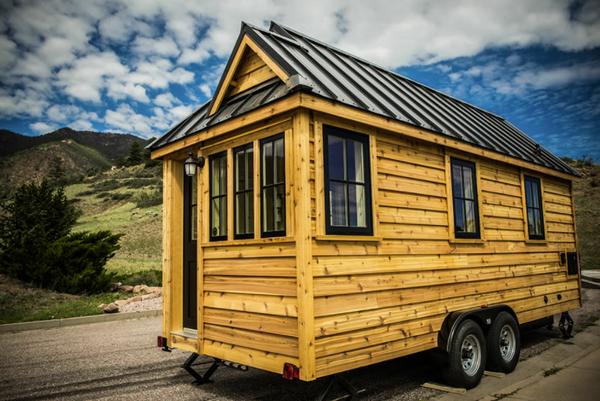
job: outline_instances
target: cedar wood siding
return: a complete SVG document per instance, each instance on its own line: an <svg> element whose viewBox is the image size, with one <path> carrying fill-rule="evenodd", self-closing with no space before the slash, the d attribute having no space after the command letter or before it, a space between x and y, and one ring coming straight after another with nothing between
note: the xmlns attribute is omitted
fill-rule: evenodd
<svg viewBox="0 0 600 401"><path fill-rule="evenodd" d="M442 147L329 117L321 116L316 119L311 139L312 226L312 253L314 297L316 373L319 377L371 364L431 348L437 346L437 334L448 312L501 303L509 305L517 314L520 324L581 306L578 276L567 276L566 267L559 264L559 251L575 250L575 235L570 182L532 173L542 179L547 242L526 241L521 172L519 168L480 158L464 157L477 163L481 230L484 241L450 241L451 231L449 227L447 154L461 156ZM323 196L322 174L314 174L322 156L321 127L324 122L370 134L376 153L374 207L377 241L330 241L319 239L324 219L318 196Z"/></svg>

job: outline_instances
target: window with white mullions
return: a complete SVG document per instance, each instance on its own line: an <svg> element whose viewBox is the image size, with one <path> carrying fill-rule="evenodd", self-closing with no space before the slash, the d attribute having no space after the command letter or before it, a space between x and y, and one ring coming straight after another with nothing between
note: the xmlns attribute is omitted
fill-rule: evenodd
<svg viewBox="0 0 600 401"><path fill-rule="evenodd" d="M225 240L227 237L227 154L224 152L210 157L209 161L210 167L210 241Z"/></svg>
<svg viewBox="0 0 600 401"><path fill-rule="evenodd" d="M540 179L536 177L525 176L525 190L526 200L527 218L529 239L536 240L542 240L545 238L544 229L544 222L542 202L541 185Z"/></svg>
<svg viewBox="0 0 600 401"><path fill-rule="evenodd" d="M453 158L451 161L453 206L454 218L454 230L456 238L480 238L479 218L475 164L468 161Z"/></svg>
<svg viewBox="0 0 600 401"><path fill-rule="evenodd" d="M247 238L252 238L254 234L254 224L253 209L254 205L253 198L254 193L253 188L253 143L233 149L234 167L234 189L235 231L234 238L238 239Z"/></svg>
<svg viewBox="0 0 600 401"><path fill-rule="evenodd" d="M326 194L325 198L326 208L326 234L372 235L371 194L370 187L369 136L360 134L324 125L324 140L325 178Z"/></svg>
<svg viewBox="0 0 600 401"><path fill-rule="evenodd" d="M261 236L265 237L284 236L286 232L285 219L285 169L284 136L282 134L271 137L261 140Z"/></svg>

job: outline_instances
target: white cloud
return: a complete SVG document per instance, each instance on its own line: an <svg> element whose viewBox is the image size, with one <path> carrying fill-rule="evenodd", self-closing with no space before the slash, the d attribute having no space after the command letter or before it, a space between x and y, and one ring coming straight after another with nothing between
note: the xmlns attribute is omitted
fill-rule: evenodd
<svg viewBox="0 0 600 401"><path fill-rule="evenodd" d="M154 104L166 108L172 107L175 104L179 104L182 102L169 92L165 92L158 95L154 98Z"/></svg>
<svg viewBox="0 0 600 401"><path fill-rule="evenodd" d="M67 95L72 100L102 104L102 100L132 101L159 106L145 123L134 110L119 106L108 119L114 123L145 134L169 125L178 113L183 113L182 104L166 96L172 84L186 85L187 98L210 97L223 68L223 61L229 54L236 40L242 20L263 26L273 19L374 62L390 67L436 62L475 55L488 48L539 45L553 47L567 52L600 47L600 1L588 0L573 5L570 0L491 0L484 2L469 0L330 1L258 0L243 2L235 0L205 0L200 4L184 0L88 0L24 0L0 5L0 116L54 116L58 122L59 110L47 111L49 105ZM580 68L571 66L545 70L537 66L526 66L520 58L510 56L505 60L462 71L439 65L440 69L457 83L467 80L481 80L503 94L517 94L528 88L547 88L598 78L597 68L590 66ZM89 121L80 115L65 115L63 122ZM460 90L471 93L482 87L475 83ZM130 116L134 121L127 125L121 116ZM512 71L501 77L502 70Z"/></svg>
<svg viewBox="0 0 600 401"><path fill-rule="evenodd" d="M514 80L515 84L525 87L531 87L535 89L543 89L567 85L575 83L583 82L600 79L600 65L594 65L587 64L583 65L576 65L572 66L547 69L530 70L519 73Z"/></svg>
<svg viewBox="0 0 600 401"><path fill-rule="evenodd" d="M101 53L91 54L79 59L69 68L61 70L57 75L59 86L62 86L67 94L77 99L85 101L100 102L101 98L101 91L105 84L106 79L112 77L120 77L126 75L129 71L127 67L123 65L115 53L109 51Z"/></svg>
<svg viewBox="0 0 600 401"><path fill-rule="evenodd" d="M180 52L178 47L171 37L156 38L142 37L138 36L133 44L133 51L139 54L146 54L164 56L177 56Z"/></svg>
<svg viewBox="0 0 600 401"><path fill-rule="evenodd" d="M38 122L30 124L30 128L34 131L39 134L44 134L53 131L57 129L56 125L47 123L45 122Z"/></svg>
<svg viewBox="0 0 600 401"><path fill-rule="evenodd" d="M77 120L68 124L68 127L73 128L71 129L82 131L89 131L93 130L93 125L90 121L86 120Z"/></svg>

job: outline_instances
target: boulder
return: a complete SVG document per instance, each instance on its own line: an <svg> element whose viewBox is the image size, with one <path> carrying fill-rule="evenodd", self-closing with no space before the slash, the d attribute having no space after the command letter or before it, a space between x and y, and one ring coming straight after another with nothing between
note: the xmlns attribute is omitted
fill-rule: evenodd
<svg viewBox="0 0 600 401"><path fill-rule="evenodd" d="M153 292L142 296L141 298L144 302L146 300L160 297L160 293Z"/></svg>
<svg viewBox="0 0 600 401"><path fill-rule="evenodd" d="M143 300L143 296L140 295L132 297L127 300L128 302L129 303L142 301Z"/></svg>
<svg viewBox="0 0 600 401"><path fill-rule="evenodd" d="M102 309L104 313L115 313L119 312L119 306L115 303L110 303L112 304L105 305Z"/></svg>
<svg viewBox="0 0 600 401"><path fill-rule="evenodd" d="M120 307L120 306L125 305L130 302L128 301L130 300L126 299L124 300L117 300L113 302L115 304Z"/></svg>
<svg viewBox="0 0 600 401"><path fill-rule="evenodd" d="M162 287L147 287L146 289L146 293L156 293L161 294L162 292Z"/></svg>
<svg viewBox="0 0 600 401"><path fill-rule="evenodd" d="M125 292L129 292L127 293L133 292L134 287L130 285L121 285L119 288L120 291Z"/></svg>
<svg viewBox="0 0 600 401"><path fill-rule="evenodd" d="M143 285L137 285L133 287L133 293L138 293L145 292L145 291L148 287L146 285L142 284Z"/></svg>

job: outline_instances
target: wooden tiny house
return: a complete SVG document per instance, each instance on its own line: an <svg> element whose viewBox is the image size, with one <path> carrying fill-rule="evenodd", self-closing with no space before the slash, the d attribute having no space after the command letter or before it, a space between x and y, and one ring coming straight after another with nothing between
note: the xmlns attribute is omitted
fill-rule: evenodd
<svg viewBox="0 0 600 401"><path fill-rule="evenodd" d="M307 381L443 345L443 331L453 313L501 305L522 324L581 306L579 274L577 267L572 181L577 173L502 118L386 70L273 22L268 31L244 24L213 99L151 145L153 158L164 160L163 271L164 300L163 335L172 347L277 373L288 363L299 368L299 378ZM203 160L194 176L184 175L184 162L189 154Z"/></svg>

